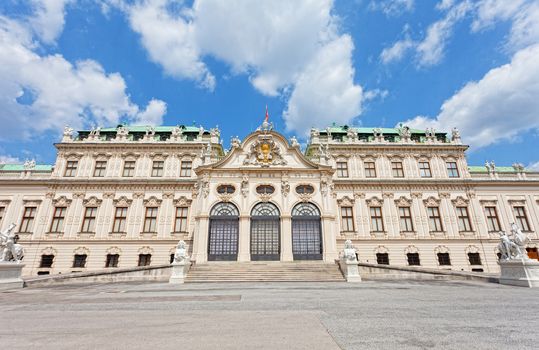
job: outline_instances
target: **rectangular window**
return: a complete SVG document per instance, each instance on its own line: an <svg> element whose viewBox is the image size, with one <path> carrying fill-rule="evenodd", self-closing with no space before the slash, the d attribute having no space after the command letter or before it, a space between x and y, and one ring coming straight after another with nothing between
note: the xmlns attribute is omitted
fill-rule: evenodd
<svg viewBox="0 0 539 350"><path fill-rule="evenodd" d="M371 221L371 230L374 232L384 232L383 218L382 215L382 208L380 207L370 207Z"/></svg>
<svg viewBox="0 0 539 350"><path fill-rule="evenodd" d="M365 177L370 178L374 178L377 176L376 173L375 162L366 162L364 163L365 171Z"/></svg>
<svg viewBox="0 0 539 350"><path fill-rule="evenodd" d="M401 232L412 232L414 231L410 207L399 207L400 226Z"/></svg>
<svg viewBox="0 0 539 350"><path fill-rule="evenodd" d="M378 264L389 265L389 260L388 253L376 253L377 263Z"/></svg>
<svg viewBox="0 0 539 350"><path fill-rule="evenodd" d="M429 162L419 162L419 164L420 176L424 178L428 178L432 177L432 175Z"/></svg>
<svg viewBox="0 0 539 350"><path fill-rule="evenodd" d="M457 214L458 220L459 231L462 232L471 232L472 230L471 224L467 207L456 207Z"/></svg>
<svg viewBox="0 0 539 350"><path fill-rule="evenodd" d="M457 164L456 162L447 162L446 165L447 167L448 177L452 178L459 177L459 173L458 169Z"/></svg>
<svg viewBox="0 0 539 350"><path fill-rule="evenodd" d="M65 207L55 207L54 210L53 216L50 228L50 232L57 233L63 232L64 223L65 219L65 216L67 208Z"/></svg>
<svg viewBox="0 0 539 350"><path fill-rule="evenodd" d="M75 254L74 256L73 267L76 268L84 268L86 264L87 255L85 254Z"/></svg>
<svg viewBox="0 0 539 350"><path fill-rule="evenodd" d="M188 208L186 207L176 207L176 214L175 221L174 232L187 232L187 218Z"/></svg>
<svg viewBox="0 0 539 350"><path fill-rule="evenodd" d="M32 232L33 226L35 219L37 208L35 207L25 207L24 210L22 219L19 232L28 233Z"/></svg>
<svg viewBox="0 0 539 350"><path fill-rule="evenodd" d="M419 254L417 253L407 253L407 260L409 265L412 266L418 266L420 265L420 261Z"/></svg>
<svg viewBox="0 0 539 350"><path fill-rule="evenodd" d="M78 161L67 161L65 172L64 176L65 175L67 177L74 177L76 174L77 169L78 165Z"/></svg>
<svg viewBox="0 0 539 350"><path fill-rule="evenodd" d="M154 177L161 177L163 176L164 162L165 161L154 161L152 167L152 172L151 176Z"/></svg>
<svg viewBox="0 0 539 350"><path fill-rule="evenodd" d="M480 254L478 253L468 253L468 257L470 265L482 265L481 262Z"/></svg>
<svg viewBox="0 0 539 350"><path fill-rule="evenodd" d="M126 231L127 209L127 207L116 207L115 212L115 216L114 218L112 232L119 233L127 232Z"/></svg>
<svg viewBox="0 0 539 350"><path fill-rule="evenodd" d="M106 259L106 263L105 267L109 268L112 267L118 267L119 255L120 254L107 254Z"/></svg>
<svg viewBox="0 0 539 350"><path fill-rule="evenodd" d="M348 163L346 162L338 162L336 163L337 167L337 176L340 178L345 178L349 176L348 171Z"/></svg>
<svg viewBox="0 0 539 350"><path fill-rule="evenodd" d="M95 228L96 218L97 208L95 207L86 207L85 210L81 232L87 233L91 233L95 232Z"/></svg>
<svg viewBox="0 0 539 350"><path fill-rule="evenodd" d="M157 214L158 208L156 207L147 207L146 209L146 213L145 217L144 224L143 232L148 232L146 233L153 232L157 232L156 221L157 223Z"/></svg>
<svg viewBox="0 0 539 350"><path fill-rule="evenodd" d="M180 177L189 177L191 176L192 162L193 161L183 161L181 162Z"/></svg>
<svg viewBox="0 0 539 350"><path fill-rule="evenodd" d="M431 232L442 232L443 228L440 214L439 207L427 207L427 211L429 220L429 228Z"/></svg>
<svg viewBox="0 0 539 350"><path fill-rule="evenodd" d="M46 255L41 255L40 268L51 268L53 264L54 259L54 255L48 255L44 254Z"/></svg>
<svg viewBox="0 0 539 350"><path fill-rule="evenodd" d="M404 177L403 164L402 162L391 162L392 170L392 176L396 178L400 178Z"/></svg>
<svg viewBox="0 0 539 350"><path fill-rule="evenodd" d="M4 215L5 215L5 207L0 207L0 224L2 223Z"/></svg>
<svg viewBox="0 0 539 350"><path fill-rule="evenodd" d="M501 231L501 226L498 219L496 207L491 206L487 206L486 208L485 206L485 215L486 215L488 231L491 232L497 232Z"/></svg>
<svg viewBox="0 0 539 350"><path fill-rule="evenodd" d="M125 177L133 177L135 173L135 161L125 161L124 164L123 172L122 176Z"/></svg>
<svg viewBox="0 0 539 350"><path fill-rule="evenodd" d="M442 266L451 265L449 253L437 253L438 261L440 266Z"/></svg>
<svg viewBox="0 0 539 350"><path fill-rule="evenodd" d="M107 165L107 161L96 161L95 166L94 173L94 177L104 177L105 175Z"/></svg>
<svg viewBox="0 0 539 350"><path fill-rule="evenodd" d="M522 231L527 232L531 231L531 229L526 213L525 208L522 206L516 206L513 208L514 212L516 224L520 227Z"/></svg>
<svg viewBox="0 0 539 350"><path fill-rule="evenodd" d="M151 262L151 254L139 254L138 266L149 266Z"/></svg>
<svg viewBox="0 0 539 350"><path fill-rule="evenodd" d="M354 225L353 212L353 208L351 207L341 207L341 223L342 231L345 232L355 232Z"/></svg>

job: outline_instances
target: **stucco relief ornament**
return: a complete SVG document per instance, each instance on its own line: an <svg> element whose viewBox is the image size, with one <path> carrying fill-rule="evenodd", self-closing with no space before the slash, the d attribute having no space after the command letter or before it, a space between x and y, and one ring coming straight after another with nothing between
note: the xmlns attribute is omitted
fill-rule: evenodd
<svg viewBox="0 0 539 350"><path fill-rule="evenodd" d="M244 165L259 165L263 167L268 167L271 165L286 165L287 163L284 159L279 148L273 139L272 135L259 135L258 140L251 145L249 153L247 157L244 162Z"/></svg>
<svg viewBox="0 0 539 350"><path fill-rule="evenodd" d="M290 185L288 181L284 180L283 180L281 184L281 191L283 195L283 196L287 197L290 191Z"/></svg>
<svg viewBox="0 0 539 350"><path fill-rule="evenodd" d="M0 262L6 262L13 261L17 263L20 263L24 256L24 250L22 246L18 242L19 236L13 233L16 226L13 222L6 230L0 233Z"/></svg>
<svg viewBox="0 0 539 350"><path fill-rule="evenodd" d="M243 197L247 197L249 190L249 179L248 175L243 175L242 181L241 184L241 192L243 196Z"/></svg>
<svg viewBox="0 0 539 350"><path fill-rule="evenodd" d="M511 228L512 238L505 232L499 232L500 236L500 241L498 248L501 254L501 260L513 260L517 259L526 260L530 260L527 254L526 249L526 245L531 242L530 238L524 233L521 230L515 223L511 223Z"/></svg>

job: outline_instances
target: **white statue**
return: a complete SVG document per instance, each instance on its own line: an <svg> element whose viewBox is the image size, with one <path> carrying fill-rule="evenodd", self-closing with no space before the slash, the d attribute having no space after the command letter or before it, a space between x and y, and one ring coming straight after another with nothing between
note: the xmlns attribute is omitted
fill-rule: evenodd
<svg viewBox="0 0 539 350"><path fill-rule="evenodd" d="M201 125L199 128L199 132L198 134L200 139L202 139L204 133L204 129Z"/></svg>
<svg viewBox="0 0 539 350"><path fill-rule="evenodd" d="M240 147L241 141L238 136L234 136L236 137L232 137L231 142L231 144L232 148L236 148Z"/></svg>
<svg viewBox="0 0 539 350"><path fill-rule="evenodd" d="M188 258L187 254L186 245L185 241L181 240L180 240L177 245L174 256L174 263L181 263L185 262Z"/></svg>
<svg viewBox="0 0 539 350"><path fill-rule="evenodd" d="M455 142L460 142L461 140L461 136L459 131L455 126L452 130L452 141Z"/></svg>
<svg viewBox="0 0 539 350"><path fill-rule="evenodd" d="M512 239L504 232L500 232L500 238L501 242L499 243L498 248L501 254L501 260L509 260L520 259L527 260L529 259L525 248L527 243L531 241L527 235L523 233L519 227L515 223L511 223L511 227Z"/></svg>
<svg viewBox="0 0 539 350"><path fill-rule="evenodd" d="M29 170L34 170L36 165L36 164L35 160L31 159L33 160L26 160L23 165L24 170L28 171Z"/></svg>
<svg viewBox="0 0 539 350"><path fill-rule="evenodd" d="M155 135L155 127L151 126L146 126L145 135L147 138L152 137Z"/></svg>
<svg viewBox="0 0 539 350"><path fill-rule="evenodd" d="M409 127L407 126L402 126L402 123L400 128L398 128L399 136L401 137L401 141L406 142L407 142L410 140L411 136L411 132Z"/></svg>
<svg viewBox="0 0 539 350"><path fill-rule="evenodd" d="M18 242L19 236L12 233L16 225L13 223L9 225L8 229L3 232L0 232L0 261L2 262L15 261L16 263L20 263L24 256L24 250L22 246Z"/></svg>
<svg viewBox="0 0 539 350"><path fill-rule="evenodd" d="M296 137L294 136L292 136L290 140L292 147L296 147L294 148L300 147L300 145Z"/></svg>
<svg viewBox="0 0 539 350"><path fill-rule="evenodd" d="M344 258L347 262L355 262L357 261L357 257L355 248L353 247L352 242L351 240L346 240L344 246L343 256Z"/></svg>
<svg viewBox="0 0 539 350"><path fill-rule="evenodd" d="M68 142L73 140L73 128L70 127L66 125L64 128L63 135L62 143L63 142Z"/></svg>

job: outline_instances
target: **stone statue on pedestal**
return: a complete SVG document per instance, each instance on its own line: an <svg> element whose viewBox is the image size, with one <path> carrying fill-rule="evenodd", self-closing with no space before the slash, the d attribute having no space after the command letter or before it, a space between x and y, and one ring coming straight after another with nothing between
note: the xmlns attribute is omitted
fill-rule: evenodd
<svg viewBox="0 0 539 350"><path fill-rule="evenodd" d="M24 250L22 246L18 242L19 236L13 233L12 232L16 226L13 222L6 230L0 233L0 262L6 262L13 261L17 263L20 263L24 256Z"/></svg>
<svg viewBox="0 0 539 350"><path fill-rule="evenodd" d="M498 248L501 254L501 260L507 260L522 259L526 260L529 259L525 248L526 244L531 241L528 236L522 232L520 228L515 223L511 223L511 228L512 238L508 236L506 232L500 232L500 238L501 242L499 243Z"/></svg>
<svg viewBox="0 0 539 350"><path fill-rule="evenodd" d="M362 281L361 277L359 273L358 261L356 253L356 250L353 246L351 240L346 240L344 244L344 251L340 254L339 265L341 270L347 282L351 282L354 283Z"/></svg>
<svg viewBox="0 0 539 350"><path fill-rule="evenodd" d="M187 259L188 259L185 241L181 240L180 240L176 248L174 256L174 263L182 263Z"/></svg>
<svg viewBox="0 0 539 350"><path fill-rule="evenodd" d="M185 278L190 268L191 264L190 258L187 254L186 243L182 240L180 240L175 250L174 259L172 263L172 267L171 276L168 282L174 284L179 284L184 283Z"/></svg>

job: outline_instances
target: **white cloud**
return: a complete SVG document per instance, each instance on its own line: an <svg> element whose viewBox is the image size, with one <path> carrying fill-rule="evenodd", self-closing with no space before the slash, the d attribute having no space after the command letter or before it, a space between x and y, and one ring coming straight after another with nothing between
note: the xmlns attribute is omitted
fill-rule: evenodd
<svg viewBox="0 0 539 350"><path fill-rule="evenodd" d="M131 28L141 35L142 44L147 51L152 61L161 65L167 74L177 78L191 79L197 81L199 85L211 91L215 86L215 77L211 74L206 66L200 59L200 51L194 37L194 27L189 14L169 13L168 0L149 0L127 8Z"/></svg>
<svg viewBox="0 0 539 350"><path fill-rule="evenodd" d="M478 31L491 26L496 22L500 20L509 20L517 13L526 0L513 0L509 1L505 0L481 0L477 5L477 14L472 23L472 31Z"/></svg>
<svg viewBox="0 0 539 350"><path fill-rule="evenodd" d="M16 157L14 157L10 155L0 155L0 164L19 164L24 162L20 159Z"/></svg>
<svg viewBox="0 0 539 350"><path fill-rule="evenodd" d="M529 164L526 168L530 170L537 171L539 171L539 161L535 162L533 162Z"/></svg>
<svg viewBox="0 0 539 350"><path fill-rule="evenodd" d="M468 13L472 7L470 2L464 1L450 8L444 18L430 25L427 30L427 34L423 40L417 43L417 61L420 66L429 66L439 63L443 57L446 44L452 33L454 25Z"/></svg>
<svg viewBox="0 0 539 350"><path fill-rule="evenodd" d="M351 64L351 54L354 46L349 36L345 35L337 40L331 42L323 48L301 74L291 95L288 107L284 114L284 118L288 129L308 133L311 126L324 127L332 122L347 123L361 112L362 88L353 83L354 70Z"/></svg>
<svg viewBox="0 0 539 350"><path fill-rule="evenodd" d="M325 106L334 106L336 99L348 105L340 105L334 110L325 109L325 119L349 121L359 114L361 101L361 87L353 84L354 72L351 60L353 45L350 37L341 35L338 30L339 19L332 14L333 0L313 0L299 1L279 0L256 2L248 0L232 0L219 2L204 0L195 0L192 7L170 0L145 0L132 5L121 3L120 8L128 14L131 27L141 35L142 43L151 60L162 66L166 74L183 79L190 79L211 90L215 87L215 78L204 62L204 58L211 57L228 65L232 73L246 75L255 89L267 96L291 96L285 117L289 129L302 130L297 128L303 124L302 117L295 111L304 110L304 101L310 100ZM330 62L334 66L325 66L320 69L333 78L326 82L316 70L314 64ZM339 51L331 55L327 52L329 46ZM306 86L309 81L319 85Z"/></svg>
<svg viewBox="0 0 539 350"><path fill-rule="evenodd" d="M409 37L398 41L394 43L391 47L385 48L382 52L380 56L381 59L384 64L388 64L394 62L400 61L408 50L412 49L417 45Z"/></svg>
<svg viewBox="0 0 539 350"><path fill-rule="evenodd" d="M432 119L421 116L407 122L411 126L421 128L432 126L440 130L448 130L454 126L459 128L465 141L476 147L481 147L489 145L504 139L513 139L526 130L539 128L539 119L537 113L539 109L539 50L539 44L523 49L515 54L510 63L490 70L481 80L467 84L453 96L444 102L437 117Z"/></svg>
<svg viewBox="0 0 539 350"><path fill-rule="evenodd" d="M148 104L145 110L138 113L135 118L134 123L140 125L161 125L163 121L163 117L166 113L167 109L166 103L160 100L152 99Z"/></svg>
<svg viewBox="0 0 539 350"><path fill-rule="evenodd" d="M50 44L55 42L55 41L62 31L65 23L65 6L74 0L31 0L34 10L34 15L29 20L30 23L33 29L43 42Z"/></svg>
<svg viewBox="0 0 539 350"><path fill-rule="evenodd" d="M405 12L409 12L413 10L414 6L414 0L372 0L369 5L369 9L376 11L381 11L387 16L396 16L400 15Z"/></svg>
<svg viewBox="0 0 539 350"><path fill-rule="evenodd" d="M65 60L60 54L43 56L36 53L33 38L24 21L19 22L0 16L0 121L2 125L0 132L0 139L35 136L47 130L60 130L64 125L68 124L78 128L91 123L114 125L123 117L136 118L139 112L139 107L131 102L126 92L125 82L119 73L106 73L98 63L92 60L79 61L73 64ZM156 119L155 102L148 107L147 114Z"/></svg>

